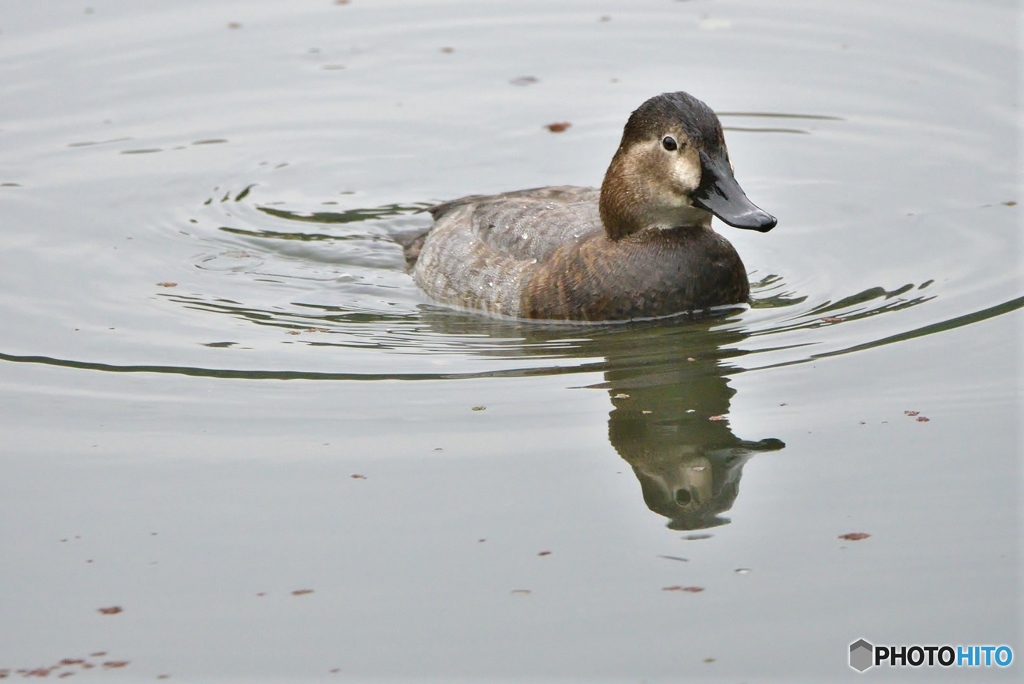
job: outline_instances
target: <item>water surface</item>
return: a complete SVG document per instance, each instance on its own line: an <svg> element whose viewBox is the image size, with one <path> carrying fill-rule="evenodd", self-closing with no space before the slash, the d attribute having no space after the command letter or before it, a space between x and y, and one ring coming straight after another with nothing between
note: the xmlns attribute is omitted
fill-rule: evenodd
<svg viewBox="0 0 1024 684"><path fill-rule="evenodd" d="M1014 2L775 2L646 0L642 2L272 2L43 4L16 0L0 9L0 143L0 400L4 417L0 488L0 668L29 670L83 658L51 672L104 679L273 680L451 679L825 681L854 676L845 661L849 642L1007 644L1020 651L1020 354L1019 9ZM752 279L752 305L708 316L602 326L502 321L430 303L405 274L400 239L431 225L425 206L463 195L556 184L598 185L630 111L652 94L685 88L720 112L738 179L752 199L781 220L767 236L715 225L740 251ZM953 669L926 676L969 679L980 674ZM896 679L914 674L878 669L867 676ZM986 678L1013 678L1015 669L983 672Z"/></svg>

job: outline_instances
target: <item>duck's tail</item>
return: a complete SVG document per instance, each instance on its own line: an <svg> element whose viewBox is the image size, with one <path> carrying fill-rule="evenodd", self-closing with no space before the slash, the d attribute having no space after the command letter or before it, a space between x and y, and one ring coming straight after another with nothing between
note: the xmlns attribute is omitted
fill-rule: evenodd
<svg viewBox="0 0 1024 684"><path fill-rule="evenodd" d="M402 246L406 264L406 270L410 272L413 270L418 259L424 243L430 231L429 228L421 232L402 234L394 236L395 241Z"/></svg>

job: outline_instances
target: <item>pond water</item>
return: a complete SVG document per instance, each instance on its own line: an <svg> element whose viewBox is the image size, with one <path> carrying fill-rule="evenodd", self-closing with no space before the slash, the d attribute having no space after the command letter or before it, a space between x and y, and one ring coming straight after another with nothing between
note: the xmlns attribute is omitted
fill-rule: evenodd
<svg viewBox="0 0 1024 684"><path fill-rule="evenodd" d="M847 665L848 644L1007 644L1021 651L1021 362L1020 5L1010 1L647 0L476 2L461 1L7 2L0 8L0 411L0 674L135 680L239 680L836 681L858 675ZM752 305L715 316L612 325L563 325L499 320L430 303L405 272L399 239L431 225L423 207L458 196L556 184L599 185L630 111L654 94L683 88L719 111L740 184L780 225L767 235L715 225L741 253L752 280ZM875 668L874 678L1014 679L1017 662L1008 668Z"/></svg>

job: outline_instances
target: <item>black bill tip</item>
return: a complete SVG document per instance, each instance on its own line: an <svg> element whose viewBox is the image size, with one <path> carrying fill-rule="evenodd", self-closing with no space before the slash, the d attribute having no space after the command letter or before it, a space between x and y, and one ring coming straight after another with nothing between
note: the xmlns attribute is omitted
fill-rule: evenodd
<svg viewBox="0 0 1024 684"><path fill-rule="evenodd" d="M773 229L777 224L777 219L773 216L751 204L749 211L739 214L735 214L731 215L727 218L719 215L719 218L729 225L736 228L755 230L759 232L767 232Z"/></svg>

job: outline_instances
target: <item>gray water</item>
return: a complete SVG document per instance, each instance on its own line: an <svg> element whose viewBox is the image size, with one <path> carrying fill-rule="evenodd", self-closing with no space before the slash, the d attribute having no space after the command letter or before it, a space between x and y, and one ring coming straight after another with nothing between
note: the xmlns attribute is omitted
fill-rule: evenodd
<svg viewBox="0 0 1024 684"><path fill-rule="evenodd" d="M256 681L679 681L1006 680L1018 676L1011 668L876 668L860 676L847 665L848 644L1009 644L1021 658L1021 349L1020 6L1010 1L643 0L634 2L168 1L4 2L0 18L0 675L68 674L91 680ZM556 184L598 185L630 111L651 95L684 88L720 112L739 183L780 225L766 236L715 225L741 252L753 285L753 305L709 319L584 326L501 321L431 304L406 275L397 238L430 225L423 206L458 196Z"/></svg>

